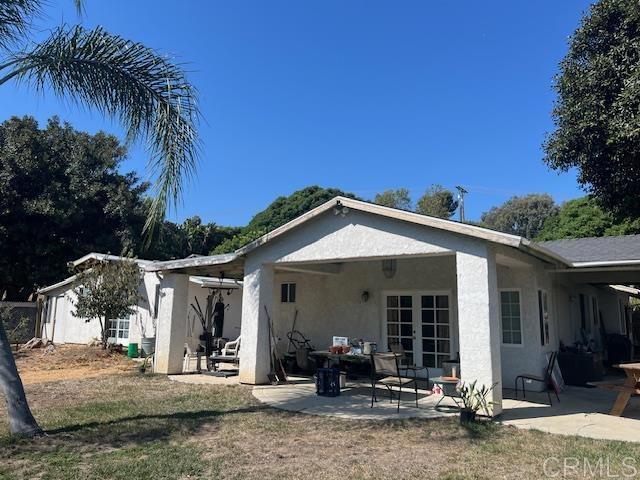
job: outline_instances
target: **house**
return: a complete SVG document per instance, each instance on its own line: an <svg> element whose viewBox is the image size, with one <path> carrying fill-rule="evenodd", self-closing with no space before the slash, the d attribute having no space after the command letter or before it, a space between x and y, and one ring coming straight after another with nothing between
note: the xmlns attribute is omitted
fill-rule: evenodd
<svg viewBox="0 0 640 480"><path fill-rule="evenodd" d="M609 237L536 243L527 239L471 225L417 214L341 197L337 197L230 254L165 261L137 261L144 272L140 303L131 318L116 320L111 327L111 340L121 343L138 342L142 335L156 336L155 373L182 373L185 344L197 345L200 331L191 306L195 297L203 306L209 291L222 293L229 308L226 315L224 337L234 338L241 332L240 381L251 384L266 383L269 370L269 320L284 352L287 335L293 324L319 348L328 348L334 335L375 342L382 351L399 342L417 365L428 366L432 377L442 371L442 362L459 357L462 379L510 387L519 373L543 373L549 353L580 341L602 351L603 332L631 336L630 297L640 293L630 285L640 285L640 236ZM39 292L47 298L42 335L57 342L83 343L100 334L98 325L72 316L73 277ZM100 260L117 260L122 258L91 253L73 263L76 267ZM502 389L496 387L492 394L499 414Z"/></svg>
<svg viewBox="0 0 640 480"><path fill-rule="evenodd" d="M99 320L81 318L74 315L77 296L74 290L76 277L72 276L63 281L39 290L38 295L43 304L43 309L39 329L39 337L58 343L85 344L100 338L101 330ZM207 297L212 294L216 299L221 295L226 306L223 336L230 338L238 338L240 331L242 284L236 280L215 278L203 276L192 276L188 278L187 312L185 318L183 346L186 342L194 352L200 342L199 337L203 329L191 305L199 304L204 311L206 307ZM139 287L140 299L134 313L128 317L111 321L109 326L109 342L126 346L130 343L141 343L142 337L155 337L158 311L162 302L160 287L161 277L158 273L145 272ZM95 261L122 261L126 258L107 254L91 253L71 263L72 268L88 268ZM155 262L135 259L142 270Z"/></svg>
<svg viewBox="0 0 640 480"><path fill-rule="evenodd" d="M515 376L523 372L542 373L547 362L547 353L580 340L598 345L601 321L609 333L629 334L629 297L638 290L609 285L640 285L640 236L541 243L480 227L389 208L339 196L230 254L148 263L143 267L148 274L158 275L162 300L157 317L155 371L159 373L181 373L185 325L193 275L243 280L240 367L240 381L250 384L266 383L269 370L269 317L276 336L283 341L291 327L297 309L296 329L302 331L319 348L326 348L335 335L376 342L385 351L391 343L401 343L417 365L427 365L435 376L446 359L459 357L462 379L489 385L512 386ZM500 413L502 389L497 387L492 393L496 414Z"/></svg>

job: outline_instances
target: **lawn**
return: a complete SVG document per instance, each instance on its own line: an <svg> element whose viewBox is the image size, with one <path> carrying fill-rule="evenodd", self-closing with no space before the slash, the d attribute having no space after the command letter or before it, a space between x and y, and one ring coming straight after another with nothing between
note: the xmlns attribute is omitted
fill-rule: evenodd
<svg viewBox="0 0 640 480"><path fill-rule="evenodd" d="M0 478L85 479L260 478L395 478L544 478L543 462L549 457L587 459L591 466L603 458L611 474L627 472L621 463L625 457L640 459L640 445L550 435L531 431L522 431L489 423L470 429L461 428L454 419L388 421L384 422L339 420L281 411L262 406L252 397L250 388L243 386L197 386L169 381L166 377L140 374L126 362L114 370L113 362L98 362L109 364L103 373L80 379L62 375L62 380L27 382L26 389L33 411L48 435L33 441L9 439L5 421L0 424ZM582 467L569 472L568 478L600 478L601 469L594 475L585 475ZM551 473L558 472L558 462L551 464ZM88 366L95 375L99 368ZM28 363L21 358L21 369ZM2 405L0 418L6 417Z"/></svg>

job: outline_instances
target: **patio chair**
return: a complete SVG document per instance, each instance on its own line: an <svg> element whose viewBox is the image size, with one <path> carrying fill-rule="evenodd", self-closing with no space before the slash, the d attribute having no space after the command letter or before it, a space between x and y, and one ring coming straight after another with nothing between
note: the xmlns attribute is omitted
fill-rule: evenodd
<svg viewBox="0 0 640 480"><path fill-rule="evenodd" d="M426 370L426 380L427 388L429 388L430 378L430 372L427 366L419 367L415 365L416 364L411 363L402 345L398 343L392 343L389 347L391 351L399 356L399 362L400 370L405 370L408 374L409 369L413 371L415 377L417 378L417 372L421 370Z"/></svg>
<svg viewBox="0 0 640 480"><path fill-rule="evenodd" d="M516 400L518 397L518 380L521 380L523 393L523 398L526 398L525 384L525 380L528 380L543 383L546 389L550 406L552 406L552 402L550 392L552 388L559 402L560 400L558 394L553 385L551 377L557 357L557 352L552 352L543 377L541 376L533 374L522 374L517 376L515 380L515 386Z"/></svg>
<svg viewBox="0 0 640 480"><path fill-rule="evenodd" d="M238 337L237 339L231 342L227 342L221 350L220 354L209 356L209 361L214 371L216 371L218 364L222 363L226 363L239 364L239 353L240 347L241 337Z"/></svg>
<svg viewBox="0 0 640 480"><path fill-rule="evenodd" d="M374 401L377 401L376 390L376 385L380 384L388 389L390 396L390 402L393 403L393 387L399 387L398 398L398 405L397 410L399 413L402 389L413 385L416 399L416 407L418 407L418 395L417 382L414 369L407 372L413 372L413 376L402 375L400 371L401 367L399 363L399 355L392 353L371 353L371 377L372 387L371 408L373 408Z"/></svg>

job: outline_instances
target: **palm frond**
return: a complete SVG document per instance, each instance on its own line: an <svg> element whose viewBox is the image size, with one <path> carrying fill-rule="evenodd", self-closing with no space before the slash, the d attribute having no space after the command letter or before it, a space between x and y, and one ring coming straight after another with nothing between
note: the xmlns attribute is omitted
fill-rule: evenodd
<svg viewBox="0 0 640 480"><path fill-rule="evenodd" d="M32 19L41 14L41 0L0 0L0 48L6 49L24 36L29 28Z"/></svg>
<svg viewBox="0 0 640 480"><path fill-rule="evenodd" d="M30 83L40 92L49 86L58 96L67 97L83 105L96 108L103 113L119 120L125 127L129 141L145 136L151 156L149 162L151 174L155 181L155 197L147 220L146 231L152 231L151 227L164 218L168 206L176 203L182 192L184 181L194 173L199 151L199 143L196 127L199 117L195 89L188 83L182 68L141 44L128 41L119 36L110 34L100 27L89 31L78 26L72 28L62 27L53 32L49 38L31 51L13 58L11 72L0 79L0 85L12 78Z"/></svg>

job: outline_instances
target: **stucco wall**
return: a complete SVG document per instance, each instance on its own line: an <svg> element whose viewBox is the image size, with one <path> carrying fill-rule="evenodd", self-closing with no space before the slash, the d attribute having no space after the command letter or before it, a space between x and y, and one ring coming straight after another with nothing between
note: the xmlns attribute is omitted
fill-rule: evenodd
<svg viewBox="0 0 640 480"><path fill-rule="evenodd" d="M63 301L55 328L55 343L70 343L85 344L100 337L100 326L98 320L93 320L86 322L84 318L79 318L71 315L75 309L73 305L76 297L71 286L66 286L47 295L48 300L59 295L63 296ZM157 320L154 315L164 300L159 290L156 296L156 290L160 285L161 277L155 273L145 273L139 289L141 299L134 314L130 315L129 343L140 343L142 336L153 337L155 333ZM230 305L225 314L224 336L233 339L237 338L240 333L242 289L233 289L229 295L224 288L223 293L224 301ZM188 302L193 303L196 295L202 308L206 308L206 297L209 291L190 281L188 295ZM194 349L202 329L199 321L194 320L193 339L186 339L192 341ZM53 323L43 323L43 332L46 338L50 339L53 331ZM189 319L193 316L189 307ZM156 307L156 301L160 302Z"/></svg>
<svg viewBox="0 0 640 480"><path fill-rule="evenodd" d="M533 261L530 266L517 268L498 266L498 290L517 290L520 295L520 305L522 336L522 344L518 345L501 343L502 371L503 383L506 388L513 388L515 376L526 373L542 374L546 360L543 354L544 349L541 345L540 336L538 298L538 288L544 281L540 277L541 273L536 267ZM531 385L532 389L537 389L539 385Z"/></svg>
<svg viewBox="0 0 640 480"><path fill-rule="evenodd" d="M316 348L325 349L330 346L333 336L343 336L377 342L384 349L386 338L382 330L384 293L394 291L426 292L447 291L451 296L452 353L457 352L457 329L455 256L450 255L424 258L399 259L395 278L387 279L383 274L380 260L344 263L340 273L336 275L320 275L285 272L276 272L274 295L274 328L283 348L287 348L286 333L291 330L296 308L298 312L296 328L312 341ZM280 285L284 282L294 282L297 286L295 303L280 303ZM362 291L369 291L369 299L365 303L362 299Z"/></svg>

